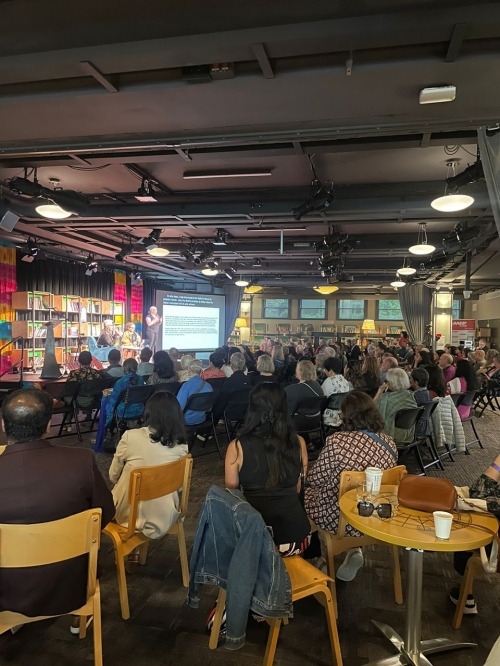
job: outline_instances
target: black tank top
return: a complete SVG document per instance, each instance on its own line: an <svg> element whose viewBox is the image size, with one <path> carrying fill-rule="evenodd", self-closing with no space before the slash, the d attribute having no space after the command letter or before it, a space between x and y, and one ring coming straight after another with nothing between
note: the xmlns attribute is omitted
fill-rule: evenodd
<svg viewBox="0 0 500 666"><path fill-rule="evenodd" d="M272 528L274 542L278 545L304 541L310 532L310 524L304 509L301 503L297 489L301 469L300 448L299 448L292 468L287 477L281 480L272 488L266 488L269 472L267 457L264 447L264 439L254 435L239 441L243 454L243 464L239 473L240 485L245 496L250 505L260 512L267 526Z"/></svg>

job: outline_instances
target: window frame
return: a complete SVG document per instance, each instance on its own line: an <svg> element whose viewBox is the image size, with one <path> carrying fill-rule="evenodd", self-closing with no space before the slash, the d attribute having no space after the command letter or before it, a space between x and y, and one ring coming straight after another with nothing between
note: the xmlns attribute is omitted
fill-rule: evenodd
<svg viewBox="0 0 500 666"><path fill-rule="evenodd" d="M299 319L310 320L325 320L327 317L327 298L322 299L308 298L302 299L302 297L299 301ZM303 301L307 301L319 303L324 304L321 306L316 306L319 308L323 306L323 315L319 317L304 317L303 310L309 310L318 309L311 307L307 307L303 308L302 303Z"/></svg>
<svg viewBox="0 0 500 666"><path fill-rule="evenodd" d="M399 299L391 299L387 298L389 299L378 299L377 302L377 313L376 320L379 321L403 321L403 317L400 304ZM389 301L398 302L399 304L399 308L401 315L400 317L395 318L391 319L383 318L380 315L380 303L385 301Z"/></svg>
<svg viewBox="0 0 500 666"><path fill-rule="evenodd" d="M264 298L262 308L262 319L290 319L290 298L284 299ZM268 316L266 313L267 305L266 307L266 302L272 300L287 300L287 312L286 316ZM276 307L275 305L270 307Z"/></svg>
<svg viewBox="0 0 500 666"><path fill-rule="evenodd" d="M366 313L367 303L366 299L337 299L337 319L343 321L363 321L366 317ZM341 303L347 301L351 302L355 301L358 302L363 303L363 316L357 318L352 316L346 317L341 317Z"/></svg>
<svg viewBox="0 0 500 666"><path fill-rule="evenodd" d="M452 320L455 319L462 319L462 300L460 299L453 299L452 304ZM456 316L455 317L456 312L454 307L453 306L456 301L459 305L458 311L458 315Z"/></svg>

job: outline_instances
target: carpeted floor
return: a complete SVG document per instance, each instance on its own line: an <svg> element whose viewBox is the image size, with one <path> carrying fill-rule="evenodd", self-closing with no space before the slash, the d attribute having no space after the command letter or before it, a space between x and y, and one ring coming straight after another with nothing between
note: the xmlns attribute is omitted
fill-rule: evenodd
<svg viewBox="0 0 500 666"><path fill-rule="evenodd" d="M121 620L112 548L105 537L101 549L103 573L101 577L104 666L155 666L167 664L182 666L258 666L262 663L268 625L249 625L246 644L239 652L229 652L222 647L215 651L208 650L205 621L216 594L215 588L206 588L199 610L190 609L185 603L186 591L181 582L177 545L174 537L168 537L151 545L147 564L128 578L131 620ZM491 647L500 632L500 576L482 577L474 585L480 615L465 617L460 631L453 630L450 624L454 608L448 598L449 589L455 580L451 555L427 553L424 560L423 614L422 627L423 639L439 636L478 643L478 648L433 656L431 660L434 666L482 666ZM392 655L387 641L380 636L371 623L370 618L386 622L402 633L405 608L394 603L389 550L381 547L365 548L365 565L352 583L338 583L339 632L345 666L361 666L372 660ZM69 633L67 617L26 626L14 636L7 634L0 638L0 664L22 666L81 666L93 662L91 637L81 641ZM332 663L322 607L315 600L307 599L295 604L295 617L288 627L282 628L275 661L276 666L289 666L301 664L321 665ZM457 455L455 463L446 463L444 475L458 485L466 485L479 476L500 451L500 416L488 411L476 424L486 450L474 445L471 456ZM186 522L189 548L192 542L198 513L209 485L223 483L223 461L215 454L195 458L189 513ZM97 463L106 477L111 456L99 453ZM78 446L75 435L52 441L65 446ZM90 434L85 434L83 446L90 446Z"/></svg>

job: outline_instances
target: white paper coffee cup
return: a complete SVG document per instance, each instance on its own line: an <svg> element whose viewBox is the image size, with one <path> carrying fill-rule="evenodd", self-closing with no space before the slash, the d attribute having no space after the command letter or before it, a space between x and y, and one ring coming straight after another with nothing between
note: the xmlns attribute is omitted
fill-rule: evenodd
<svg viewBox="0 0 500 666"><path fill-rule="evenodd" d="M453 518L453 515L450 513L442 511L433 511L436 538L443 540L448 540L450 536Z"/></svg>
<svg viewBox="0 0 500 666"><path fill-rule="evenodd" d="M379 493L380 491L383 473L380 468L373 467L369 467L365 469L366 482L372 482L372 493Z"/></svg>

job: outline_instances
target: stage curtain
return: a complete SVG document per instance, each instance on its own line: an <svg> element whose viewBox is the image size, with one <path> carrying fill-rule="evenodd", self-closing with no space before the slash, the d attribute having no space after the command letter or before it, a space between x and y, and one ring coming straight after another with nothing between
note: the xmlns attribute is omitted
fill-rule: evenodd
<svg viewBox="0 0 500 666"><path fill-rule="evenodd" d="M431 310L432 302L432 291L426 286L419 283L406 285L404 288L399 289L398 294L405 327L411 341L416 344L424 343L427 338L425 327L432 322L432 314Z"/></svg>
<svg viewBox="0 0 500 666"><path fill-rule="evenodd" d="M225 303L225 334L224 343L225 345L234 328L236 319L239 315L243 293L243 289L239 288L234 285L224 285Z"/></svg>
<svg viewBox="0 0 500 666"><path fill-rule="evenodd" d="M11 323L14 319L14 312L12 309L12 292L17 291L16 276L16 248L6 243L0 243L0 347L12 338L12 328ZM0 352L0 373L11 366L11 358L12 346Z"/></svg>
<svg viewBox="0 0 500 666"><path fill-rule="evenodd" d="M143 322L147 315L150 307L156 304L156 284L153 280L144 279L143 282Z"/></svg>
<svg viewBox="0 0 500 666"><path fill-rule="evenodd" d="M483 127L478 129L478 138L482 163L490 201L498 233L500 234L500 131L492 136L486 135L486 128Z"/></svg>
<svg viewBox="0 0 500 666"><path fill-rule="evenodd" d="M55 260L37 259L31 263L21 262L22 253L17 253L17 291L30 291L37 290L59 295L72 295L111 301L114 297L114 275L112 271L92 274L92 276L85 276L85 266Z"/></svg>

